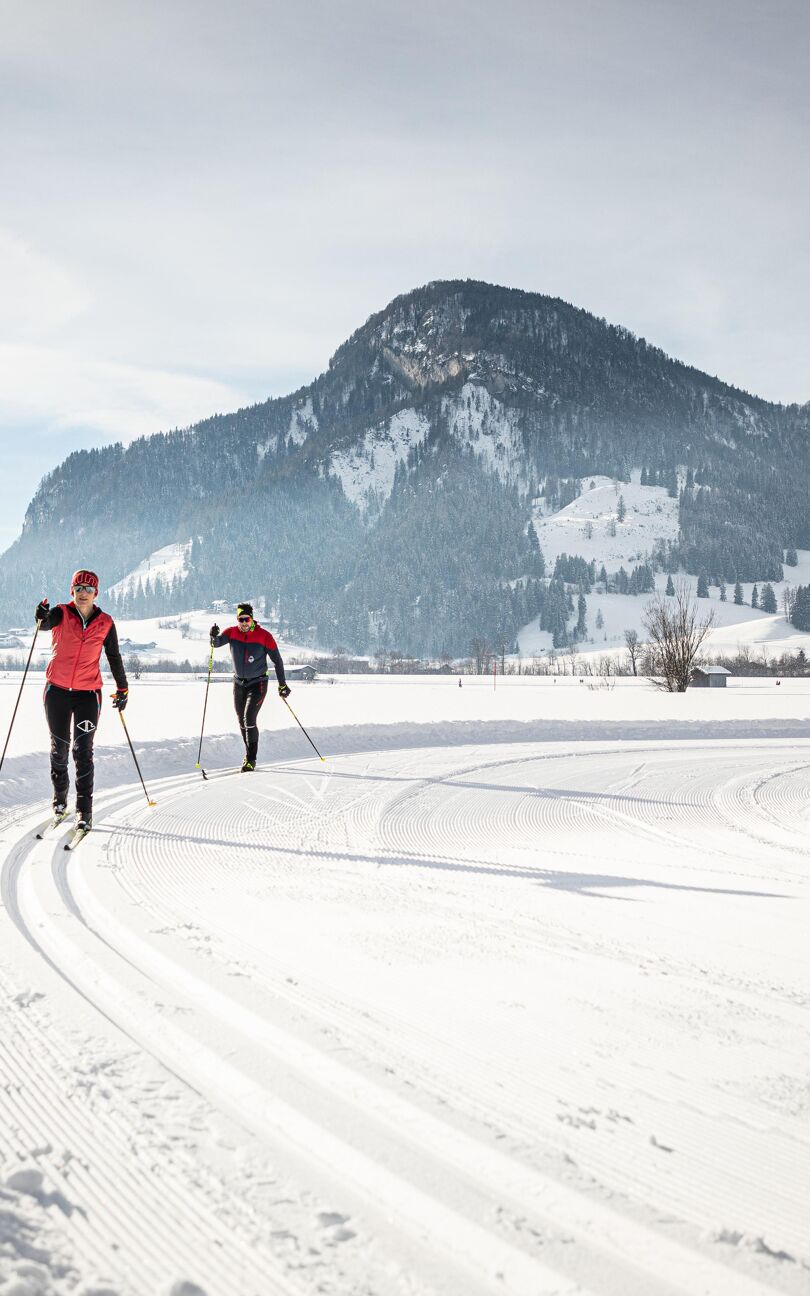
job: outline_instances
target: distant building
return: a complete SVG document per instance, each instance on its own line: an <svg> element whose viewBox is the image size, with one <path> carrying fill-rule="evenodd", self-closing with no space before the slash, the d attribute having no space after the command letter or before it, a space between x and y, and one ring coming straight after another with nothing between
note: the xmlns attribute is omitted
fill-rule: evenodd
<svg viewBox="0 0 810 1296"><path fill-rule="evenodd" d="M691 687L726 688L726 679L731 675L730 671L721 666L708 666L706 667L695 667L692 672L690 681Z"/></svg>
<svg viewBox="0 0 810 1296"><path fill-rule="evenodd" d="M317 673L315 667L309 664L299 664L295 665L285 665L285 675L288 680L301 680L309 682L315 680Z"/></svg>

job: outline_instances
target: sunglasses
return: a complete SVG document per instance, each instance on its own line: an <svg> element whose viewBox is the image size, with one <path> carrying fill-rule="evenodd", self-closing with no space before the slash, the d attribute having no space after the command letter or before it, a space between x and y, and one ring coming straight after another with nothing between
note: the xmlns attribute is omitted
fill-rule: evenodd
<svg viewBox="0 0 810 1296"><path fill-rule="evenodd" d="M238 616L237 619L238 623L250 623L254 619L250 616Z"/></svg>
<svg viewBox="0 0 810 1296"><path fill-rule="evenodd" d="M94 586L81 584L73 587L73 593L90 593L95 594L96 590Z"/></svg>

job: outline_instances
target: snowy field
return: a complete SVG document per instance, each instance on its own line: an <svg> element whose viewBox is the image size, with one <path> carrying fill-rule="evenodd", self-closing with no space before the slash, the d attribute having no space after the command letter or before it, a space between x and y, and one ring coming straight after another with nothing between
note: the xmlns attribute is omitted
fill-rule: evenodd
<svg viewBox="0 0 810 1296"><path fill-rule="evenodd" d="M672 697L629 678L607 688L554 679L408 679L344 677L335 684L296 685L290 701L327 760L320 762L277 697L266 702L259 770L251 777L231 773L240 757L226 681L211 684L204 758L208 782L195 769L204 686L198 681L134 681L126 717L155 807L148 808L117 718L106 707L97 744L96 829L73 855L33 836L48 807L47 742L39 683L26 686L0 785L0 1296L670 1296L743 1296L810 1292L810 682L765 679ZM0 727L4 737L21 677L0 679Z"/></svg>
<svg viewBox="0 0 810 1296"><path fill-rule="evenodd" d="M582 479L582 494L562 509L547 514L537 509L533 519L549 576L559 554L577 555L606 567L611 576L623 566L629 575L633 567L647 561L659 541L674 541L678 534L678 501L669 497L665 488L639 485L639 470L634 470L631 483L619 483L603 476ZM733 584L727 587L727 600L721 603L717 587L710 588L710 599L697 604L701 616L710 609L716 619L705 646L711 655L746 650L771 657L803 648L810 653L810 636L795 629L783 616L783 595L786 588L810 583L810 551L799 550L797 567L784 567L784 580L772 583L779 612L770 615L750 606L754 582L742 582L743 606L733 604ZM647 636L641 621L650 596L603 595L598 586L587 598L587 637L578 646L578 655L598 655L623 650L625 629L636 630L642 640ZM523 658L547 652L552 648L552 636L539 628L536 620L521 629L517 640ZM680 579L695 593L698 577L680 575ZM667 580L665 573L656 574L656 589L663 593ZM618 502L621 495L627 511L623 523L618 521ZM596 625L600 613L603 626Z"/></svg>

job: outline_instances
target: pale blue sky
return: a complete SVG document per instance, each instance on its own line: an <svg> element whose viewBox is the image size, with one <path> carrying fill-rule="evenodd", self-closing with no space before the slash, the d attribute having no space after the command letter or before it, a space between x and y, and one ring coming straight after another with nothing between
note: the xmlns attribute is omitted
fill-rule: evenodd
<svg viewBox="0 0 810 1296"><path fill-rule="evenodd" d="M677 357L773 400L810 400L810 176L808 167L810 8L805 0L345 0L230 0L86 0L81 4L0 0L0 479L0 548L12 542L39 477L72 449L172 427L292 388L314 377L344 338L393 296L434 278L474 277L558 295L641 334Z"/></svg>

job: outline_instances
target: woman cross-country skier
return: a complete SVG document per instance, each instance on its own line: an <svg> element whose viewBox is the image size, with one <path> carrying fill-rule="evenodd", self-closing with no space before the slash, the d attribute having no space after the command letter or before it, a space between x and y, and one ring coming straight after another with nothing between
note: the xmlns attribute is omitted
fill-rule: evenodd
<svg viewBox="0 0 810 1296"><path fill-rule="evenodd" d="M272 661L277 678L279 695L286 700L291 691L286 682L283 662L276 642L272 635L255 622L251 603L244 602L237 605L237 624L220 632L219 625L213 624L210 631L212 649L228 643L231 651L234 670L233 696L235 709L246 750L241 772L249 772L255 770L259 741L258 715L267 694L268 658Z"/></svg>
<svg viewBox="0 0 810 1296"><path fill-rule="evenodd" d="M52 632L51 656L47 666L44 705L51 738L50 758L54 816L60 819L66 815L69 786L69 756L71 743L76 772L76 827L86 830L91 827L94 777L93 745L100 714L102 682L99 663L103 647L117 687L113 697L113 707L123 712L128 698L128 684L121 657L115 624L111 616L95 605L99 584L97 575L85 568L74 572L70 587L72 602L51 607L45 597L37 606L35 616L41 628Z"/></svg>

